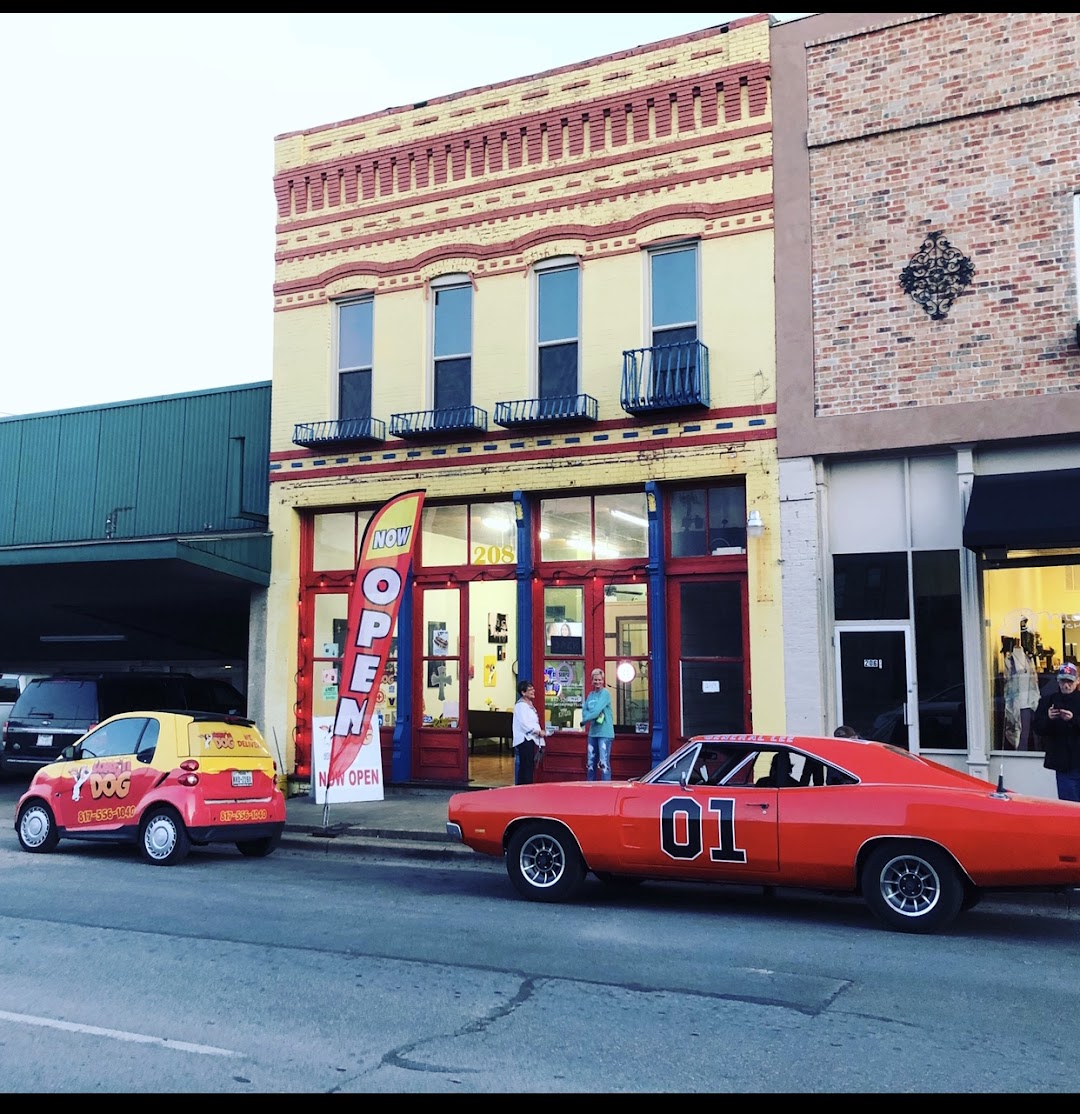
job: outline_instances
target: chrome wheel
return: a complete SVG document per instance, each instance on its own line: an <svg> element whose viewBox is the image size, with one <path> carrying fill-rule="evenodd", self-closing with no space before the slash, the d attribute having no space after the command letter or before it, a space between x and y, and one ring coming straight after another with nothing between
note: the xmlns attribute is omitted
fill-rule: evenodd
<svg viewBox="0 0 1080 1114"><path fill-rule="evenodd" d="M577 845L566 831L554 823L534 822L518 829L510 841L507 852L507 870L513 884L522 895L534 900L555 901L566 899L579 887L585 877L585 868Z"/></svg>
<svg viewBox="0 0 1080 1114"><path fill-rule="evenodd" d="M941 849L932 845L902 845L895 843L877 847L867 856L862 875L863 896L875 914L890 928L908 932L927 932L936 930L951 922L959 911L964 897L964 887L959 873L951 857Z"/></svg>
<svg viewBox="0 0 1080 1114"><path fill-rule="evenodd" d="M891 859L880 872L880 886L883 900L901 916L912 917L923 916L935 907L941 896L941 881L937 873L929 863L918 857L906 855Z"/></svg>
<svg viewBox="0 0 1080 1114"><path fill-rule="evenodd" d="M519 853L521 871L531 885L540 888L547 888L556 885L566 870L566 853L560 842L547 833L540 833L525 841Z"/></svg>

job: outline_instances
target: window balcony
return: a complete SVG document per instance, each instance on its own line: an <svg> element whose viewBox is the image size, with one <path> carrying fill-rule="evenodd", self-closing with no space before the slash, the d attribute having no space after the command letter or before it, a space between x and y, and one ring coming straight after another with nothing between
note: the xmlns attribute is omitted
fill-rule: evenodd
<svg viewBox="0 0 1080 1114"><path fill-rule="evenodd" d="M507 429L526 426L537 427L568 424L587 421L596 422L598 413L598 403L595 398L585 394L539 399L525 399L496 402L494 423Z"/></svg>
<svg viewBox="0 0 1080 1114"><path fill-rule="evenodd" d="M456 407L436 410L392 414L390 428L392 435L404 438L452 437L465 433L485 433L488 427L488 415L486 411L477 407Z"/></svg>
<svg viewBox="0 0 1080 1114"><path fill-rule="evenodd" d="M368 417L333 420L305 423L299 423L294 426L293 443L302 447L317 449L323 447L378 444L385 441L386 433L385 421Z"/></svg>
<svg viewBox="0 0 1080 1114"><path fill-rule="evenodd" d="M709 408L708 349L698 340L624 351L621 396L622 408L630 414L643 414L689 408Z"/></svg>

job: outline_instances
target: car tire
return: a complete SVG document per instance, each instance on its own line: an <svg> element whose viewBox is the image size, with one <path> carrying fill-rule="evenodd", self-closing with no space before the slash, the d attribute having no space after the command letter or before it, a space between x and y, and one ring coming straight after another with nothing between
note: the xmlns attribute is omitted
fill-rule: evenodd
<svg viewBox="0 0 1080 1114"><path fill-rule="evenodd" d="M586 874L585 865L576 842L563 826L548 821L526 823L518 828L510 839L507 851L507 871L511 882L520 895L533 901L554 902L569 900L580 887Z"/></svg>
<svg viewBox="0 0 1080 1114"><path fill-rule="evenodd" d="M139 850L144 860L152 865L171 866L183 861L190 851L190 839L183 823L173 808L155 807L148 812L141 823L139 833Z"/></svg>
<svg viewBox="0 0 1080 1114"><path fill-rule="evenodd" d="M280 833L275 835L251 840L239 841L235 845L241 854L247 857L261 858L270 855L279 845L281 837Z"/></svg>
<svg viewBox="0 0 1080 1114"><path fill-rule="evenodd" d="M17 825L18 840L23 850L32 853L47 853L55 850L60 838L54 815L48 805L40 800L32 800L25 804L19 814Z"/></svg>
<svg viewBox="0 0 1080 1114"><path fill-rule="evenodd" d="M912 933L928 933L943 929L957 916L964 899L964 887L959 871L951 858L940 848L924 844L891 842L873 849L865 861L861 875L862 895L876 917L890 929Z"/></svg>
<svg viewBox="0 0 1080 1114"><path fill-rule="evenodd" d="M630 888L641 884L645 879L635 876L616 874L605 872L594 872L596 878L605 885L615 888Z"/></svg>

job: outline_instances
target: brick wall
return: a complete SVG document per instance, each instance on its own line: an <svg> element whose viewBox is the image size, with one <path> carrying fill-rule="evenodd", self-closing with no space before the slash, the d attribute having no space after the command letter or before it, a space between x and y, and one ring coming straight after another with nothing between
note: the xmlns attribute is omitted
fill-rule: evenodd
<svg viewBox="0 0 1080 1114"><path fill-rule="evenodd" d="M815 415L821 417L1045 395L1072 395L1080 386L1080 364L1075 341L1076 299L1073 194L1080 185L1080 66L1076 55L1080 16L1069 14L950 13L861 31L807 48L814 302ZM974 279L942 320L932 320L900 287L900 273L931 231L939 231L974 264Z"/></svg>

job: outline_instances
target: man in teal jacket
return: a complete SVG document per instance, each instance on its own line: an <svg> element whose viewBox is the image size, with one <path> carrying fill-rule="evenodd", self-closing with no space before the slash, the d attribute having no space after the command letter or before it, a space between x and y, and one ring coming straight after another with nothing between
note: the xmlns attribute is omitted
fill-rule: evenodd
<svg viewBox="0 0 1080 1114"><path fill-rule="evenodd" d="M614 735L613 715L610 695L606 687L604 670L597 668L591 674L592 689L584 699L582 713L582 726L587 730L587 779L595 781L598 764L602 780L611 781L610 751Z"/></svg>

